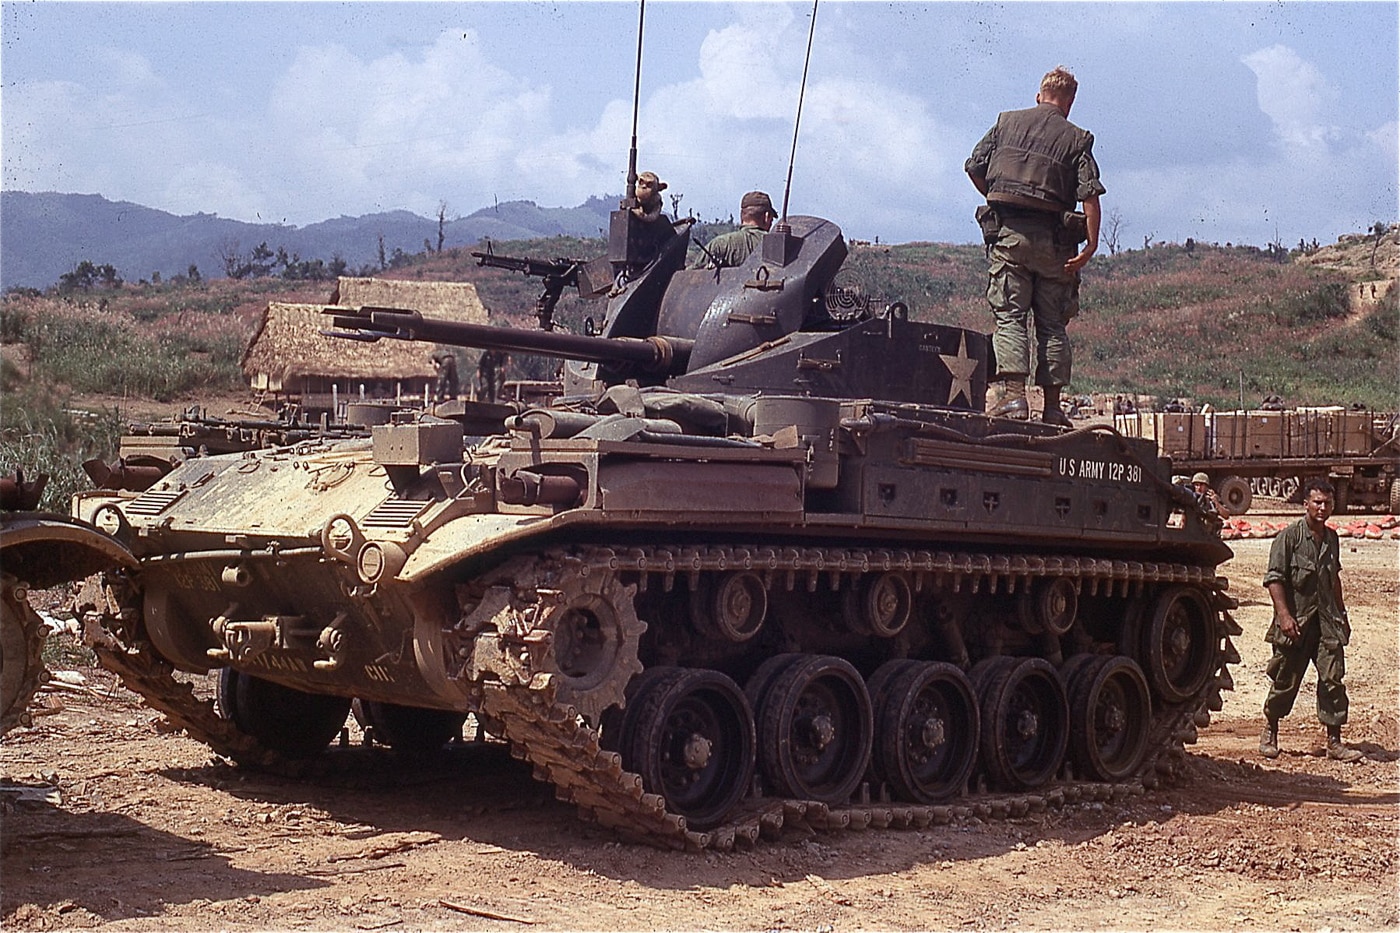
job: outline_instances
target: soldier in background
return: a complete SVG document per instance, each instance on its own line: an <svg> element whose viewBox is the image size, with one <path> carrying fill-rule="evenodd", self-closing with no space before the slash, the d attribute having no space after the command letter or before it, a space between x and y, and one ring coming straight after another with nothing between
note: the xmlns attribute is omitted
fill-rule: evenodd
<svg viewBox="0 0 1400 933"><path fill-rule="evenodd" d="M745 262L771 228L776 216L771 200L767 194L761 191L752 191L745 194L741 200L741 227L737 230L719 235L705 245L701 256L691 268L714 268L737 267Z"/></svg>
<svg viewBox="0 0 1400 933"><path fill-rule="evenodd" d="M1038 350L1035 383L1045 390L1042 421L1063 426L1071 425L1060 408L1061 389L1070 382L1072 355L1066 325L1078 310L1079 273L1098 248L1101 211L1099 197L1105 191L1092 153L1093 135L1067 121L1077 90L1077 81L1069 71L1059 67L1043 76L1034 108L1003 112L966 161L964 170L988 202L976 211L989 255L988 299L997 322L992 345L997 364L995 392L991 393L989 414L1023 420L1030 416L1024 387L1030 373L1028 328L1033 319ZM1078 202L1084 205L1083 215L1073 212Z"/></svg>
<svg viewBox="0 0 1400 933"><path fill-rule="evenodd" d="M1220 501L1217 493L1210 485L1209 476L1203 472L1196 472L1190 480L1195 493L1207 511L1214 512L1222 518L1230 518L1230 513Z"/></svg>
<svg viewBox="0 0 1400 933"><path fill-rule="evenodd" d="M482 352L478 362L476 377L476 397L478 401L495 402L499 396L505 367L508 361L508 355L505 351L488 349Z"/></svg>
<svg viewBox="0 0 1400 933"><path fill-rule="evenodd" d="M443 402L456 399L459 392L459 382L455 355L447 352L433 353L432 359L436 375L434 398L436 402Z"/></svg>
<svg viewBox="0 0 1400 933"><path fill-rule="evenodd" d="M1334 506L1335 489L1326 479L1307 480L1303 491L1305 516L1275 536L1263 582L1273 604L1274 616L1265 638L1274 648L1266 669L1271 682L1263 709L1267 720L1260 738L1260 753L1267 758L1278 757L1278 722L1291 711L1310 661L1317 670L1317 716L1327 729L1326 755L1336 761L1353 762L1363 758L1362 752L1341 743L1341 727L1348 721L1348 699L1343 679L1345 668L1344 647L1349 641L1350 627L1342 589L1339 539L1336 531L1326 525Z"/></svg>

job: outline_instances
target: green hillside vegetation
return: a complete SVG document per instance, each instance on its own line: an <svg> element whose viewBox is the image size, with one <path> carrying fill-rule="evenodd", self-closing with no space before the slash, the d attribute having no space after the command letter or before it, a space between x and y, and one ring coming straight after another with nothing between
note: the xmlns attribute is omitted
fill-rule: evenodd
<svg viewBox="0 0 1400 933"><path fill-rule="evenodd" d="M1070 325L1076 356L1074 390L1189 398L1224 408L1237 407L1242 379L1245 405L1256 405L1265 394L1280 394L1289 405L1355 404L1388 411L1400 408L1397 291L1391 287L1377 300L1353 301L1359 282L1391 283L1396 249L1390 244L1378 267L1369 237L1358 236L1342 262L1318 262L1315 256L1242 246L1164 245L1094 258L1084 278L1081 315ZM0 306L0 335L5 343L0 470L57 473L88 456L111 456L122 413L111 410L111 397L193 404L209 394L234 394L246 384L238 366L255 315L269 300L325 302L333 285L268 278L129 284L94 281L89 287L8 293ZM985 302L986 262L980 245L915 244L854 247L837 283L870 297L875 305L904 301L915 318L989 331L992 319ZM539 281L514 272L480 267L467 249L396 255L385 277L474 282L495 324L532 328ZM544 259L596 257L606 248L600 239L556 238L491 244L495 253ZM600 322L603 306L567 292L554 315L560 327L583 333L589 316ZM555 367L548 360L512 355L510 378L549 378ZM69 483L61 482L45 503L62 510ZM475 353L463 351L463 367L474 366ZM77 408L95 412L91 417L67 414ZM107 397L107 411L89 397Z"/></svg>

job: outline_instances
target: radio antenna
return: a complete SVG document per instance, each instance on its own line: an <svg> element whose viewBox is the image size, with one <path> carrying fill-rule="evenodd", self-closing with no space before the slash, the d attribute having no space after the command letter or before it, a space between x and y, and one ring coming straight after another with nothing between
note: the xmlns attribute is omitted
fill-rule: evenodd
<svg viewBox="0 0 1400 933"><path fill-rule="evenodd" d="M628 169L625 208L635 205L635 186L638 175L637 170L638 140L637 132L640 97L640 86L645 8L645 0L640 0L635 73L633 117Z"/></svg>
<svg viewBox="0 0 1400 933"><path fill-rule="evenodd" d="M788 207L792 176L802 109L813 41L818 0L813 0L813 4L807 49L799 95L797 114L794 125L794 132L791 153L783 195L782 208L782 214L779 223L782 227L787 228Z"/></svg>

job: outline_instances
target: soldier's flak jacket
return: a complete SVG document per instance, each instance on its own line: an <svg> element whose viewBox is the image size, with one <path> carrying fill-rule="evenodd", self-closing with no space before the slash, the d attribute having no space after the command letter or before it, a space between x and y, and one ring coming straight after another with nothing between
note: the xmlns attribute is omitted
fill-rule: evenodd
<svg viewBox="0 0 1400 933"><path fill-rule="evenodd" d="M1057 212L1072 211L1078 201L1098 192L1078 192L1079 162L1084 157L1092 160L1093 135L1070 122L1056 106L1047 103L1026 109L1002 112L990 135L994 144L987 165L988 201Z"/></svg>

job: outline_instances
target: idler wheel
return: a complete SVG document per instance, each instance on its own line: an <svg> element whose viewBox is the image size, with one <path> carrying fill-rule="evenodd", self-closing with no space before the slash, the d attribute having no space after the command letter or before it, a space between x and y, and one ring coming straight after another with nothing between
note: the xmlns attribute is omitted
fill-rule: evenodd
<svg viewBox="0 0 1400 933"><path fill-rule="evenodd" d="M646 790L664 796L668 809L685 817L690 827L701 831L721 824L750 788L755 764L755 724L745 694L731 678L717 671L668 667L649 670L637 679L628 699L620 742L625 768L641 775Z"/></svg>
<svg viewBox="0 0 1400 933"><path fill-rule="evenodd" d="M976 689L980 711L980 759L989 780L996 787L1007 790L1023 790L1041 786L1052 779L1062 764L1068 744L1069 710L1064 688L1058 673L1044 658L998 658L981 662L972 670L971 679Z"/></svg>
<svg viewBox="0 0 1400 933"><path fill-rule="evenodd" d="M1071 759L1083 775L1106 781L1118 781L1128 778L1140 767L1146 750L1151 720L1151 699L1146 679L1138 664L1124 656L1079 655L1067 662L1060 671L1067 685L1071 724L1070 741Z"/></svg>
<svg viewBox="0 0 1400 933"><path fill-rule="evenodd" d="M220 713L242 731L256 738L264 745L292 758L308 758L319 754L339 733L345 722L351 703L350 698L304 692L228 668L220 669L218 691Z"/></svg>
<svg viewBox="0 0 1400 933"><path fill-rule="evenodd" d="M768 608L767 590L761 577L749 571L735 571L722 574L712 579L702 579L691 593L690 602L691 617L700 631L733 643L743 643L757 635L765 620Z"/></svg>
<svg viewBox="0 0 1400 933"><path fill-rule="evenodd" d="M795 655L789 663L766 671L761 666L754 676L767 675L767 683L754 692L761 694L757 711L759 766L775 795L838 804L848 800L863 776L871 756L873 725L871 702L863 679L850 663L838 657Z"/></svg>
<svg viewBox="0 0 1400 933"><path fill-rule="evenodd" d="M425 756L440 749L451 740L460 736L466 715L462 713L357 699L353 702L356 719L371 732L374 740L390 747L399 754L416 757Z"/></svg>
<svg viewBox="0 0 1400 933"><path fill-rule="evenodd" d="M963 789L977 761L979 721L978 703L970 680L960 669L948 663L895 660L882 665L870 679L870 691L874 708L875 734L872 762L874 774L888 784L899 800L927 804L950 798Z"/></svg>
<svg viewBox="0 0 1400 933"><path fill-rule="evenodd" d="M1023 626L1028 633L1035 634L1048 633L1057 637L1062 636L1070 630L1076 620L1078 597L1073 580L1065 577L1039 579L1022 593L1020 612Z"/></svg>
<svg viewBox="0 0 1400 933"><path fill-rule="evenodd" d="M900 633L911 618L912 592L908 581L902 574L890 572L868 576L857 585L846 589L843 599L843 614L848 627L859 634L892 637Z"/></svg>
<svg viewBox="0 0 1400 933"><path fill-rule="evenodd" d="M1156 696L1166 704L1185 702L1197 694L1220 665L1219 639L1215 629L1215 616L1205 596L1199 589L1184 584L1165 588L1152 604L1148 624L1144 627L1141 665Z"/></svg>

